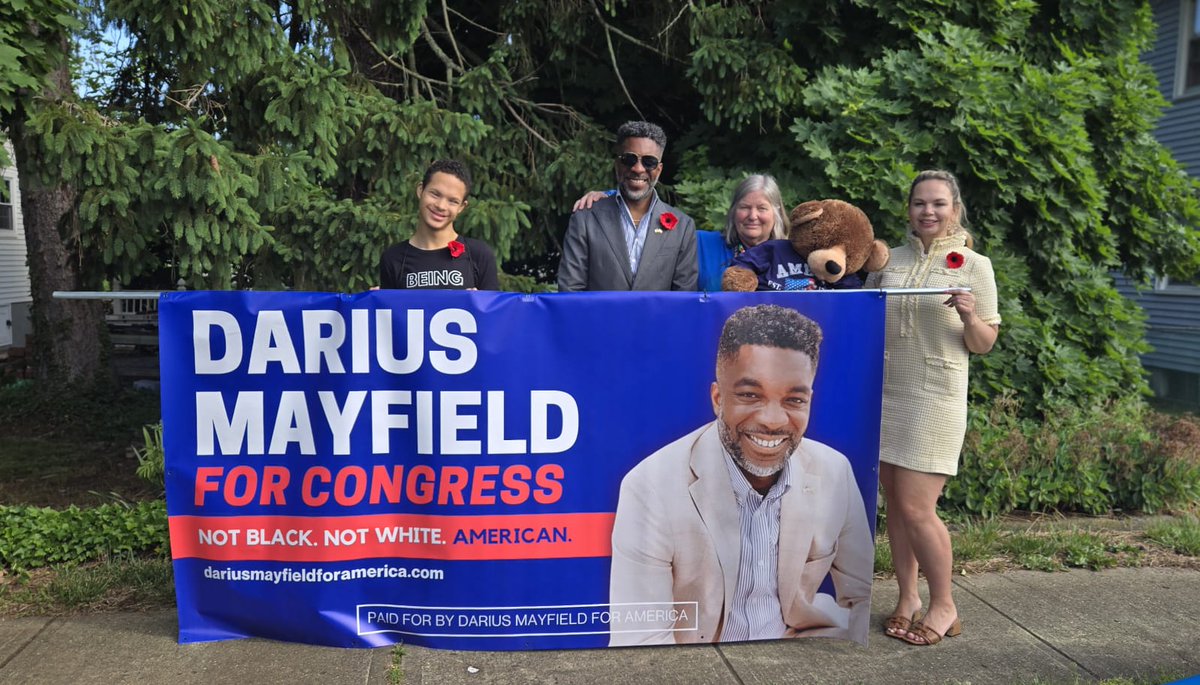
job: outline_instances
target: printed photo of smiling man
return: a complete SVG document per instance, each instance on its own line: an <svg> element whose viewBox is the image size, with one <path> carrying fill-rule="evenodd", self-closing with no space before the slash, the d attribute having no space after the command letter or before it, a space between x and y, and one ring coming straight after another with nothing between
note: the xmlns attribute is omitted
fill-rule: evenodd
<svg viewBox="0 0 1200 685"><path fill-rule="evenodd" d="M682 643L724 642L817 636L837 637L866 643L874 556L873 543L862 497L847 457L827 445L805 438L823 334L817 323L791 309L771 304L738 309L724 324L719 341L711 398L715 420L658 450L635 466L622 481L612 537L610 646ZM820 591L826 576L831 576L835 596Z"/></svg>

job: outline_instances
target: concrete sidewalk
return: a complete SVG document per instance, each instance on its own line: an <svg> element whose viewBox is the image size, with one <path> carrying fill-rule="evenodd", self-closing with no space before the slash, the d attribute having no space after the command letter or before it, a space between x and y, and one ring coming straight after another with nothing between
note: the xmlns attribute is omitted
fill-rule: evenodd
<svg viewBox="0 0 1200 685"><path fill-rule="evenodd" d="M720 646L660 647L543 652L451 652L406 646L397 657L391 649L347 650L254 640L179 646L174 612L96 614L69 618L0 620L0 682L10 685L56 683L301 684L342 685L402 683L413 685L564 683L651 683L655 685L719 683L923 683L1018 684L1091 682L1107 678L1138 676L1153 684L1200 674L1200 571L1144 568L1054 573L1019 571L956 578L956 598L964 623L964 634L932 647L914 647L872 632L870 647L822 639L762 642ZM893 582L879 581L873 597L874 624L880 625L896 600ZM399 679L388 680L393 659L399 659Z"/></svg>

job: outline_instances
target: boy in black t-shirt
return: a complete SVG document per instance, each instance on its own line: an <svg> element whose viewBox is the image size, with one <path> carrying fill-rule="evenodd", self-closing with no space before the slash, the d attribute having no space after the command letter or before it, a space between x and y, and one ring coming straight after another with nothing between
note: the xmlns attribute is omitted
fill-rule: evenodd
<svg viewBox="0 0 1200 685"><path fill-rule="evenodd" d="M500 290L496 262L492 249L483 241L459 236L454 227L454 221L465 208L471 187L471 176L464 164L454 160L438 160L426 170L423 181L416 188L419 205L418 223L410 240L391 246L382 256L380 266L380 282L383 289L461 289Z"/></svg>

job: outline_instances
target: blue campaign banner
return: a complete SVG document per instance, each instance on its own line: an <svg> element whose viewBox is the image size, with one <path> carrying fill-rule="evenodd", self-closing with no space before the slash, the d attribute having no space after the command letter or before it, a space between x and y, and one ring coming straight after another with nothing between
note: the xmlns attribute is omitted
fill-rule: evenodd
<svg viewBox="0 0 1200 685"><path fill-rule="evenodd" d="M540 295L455 291L378 291L359 294L223 292L167 292L160 301L160 348L168 509L182 643L254 636L332 646L371 647L401 642L437 648L483 650L551 649L827 635L865 641L872 567L883 361L884 297L878 290L783 293L595 293Z"/></svg>

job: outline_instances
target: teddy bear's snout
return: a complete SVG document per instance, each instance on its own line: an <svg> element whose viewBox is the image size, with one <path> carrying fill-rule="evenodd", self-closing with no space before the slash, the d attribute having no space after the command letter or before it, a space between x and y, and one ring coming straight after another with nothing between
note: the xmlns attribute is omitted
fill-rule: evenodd
<svg viewBox="0 0 1200 685"><path fill-rule="evenodd" d="M828 273L832 275L836 275L840 274L842 270L842 266L838 262L830 260L825 263L825 268Z"/></svg>

